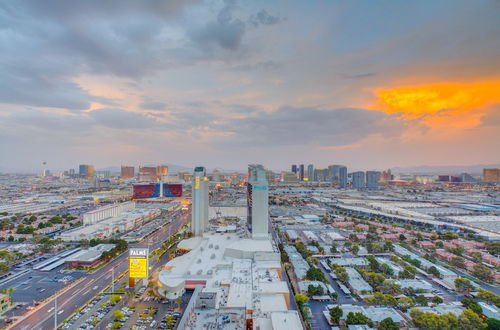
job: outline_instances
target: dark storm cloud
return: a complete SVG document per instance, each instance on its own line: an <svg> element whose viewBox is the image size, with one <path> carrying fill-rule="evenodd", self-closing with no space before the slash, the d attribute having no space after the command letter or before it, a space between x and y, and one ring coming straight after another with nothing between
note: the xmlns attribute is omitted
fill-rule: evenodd
<svg viewBox="0 0 500 330"><path fill-rule="evenodd" d="M167 105L167 104L162 102L156 101L147 101L140 104L140 108L147 110L165 110Z"/></svg>
<svg viewBox="0 0 500 330"><path fill-rule="evenodd" d="M260 113L244 118L230 120L216 129L233 133L228 139L219 139L215 142L227 145L241 146L298 145L306 145L335 146L351 144L374 134L378 134L388 137L396 137L404 130L406 123L400 119L398 114L392 115L378 111L353 108L346 109L324 110L313 108L283 107L272 113Z"/></svg>
<svg viewBox="0 0 500 330"><path fill-rule="evenodd" d="M75 78L85 74L108 75L138 79L172 67L188 65L201 60L213 59L220 51L234 51L240 49L247 27L242 20L232 16L236 6L232 1L225 2L214 18L209 16L204 17L198 27L193 27L183 19L186 10L196 5L201 1L161 0L145 1L126 0L98 1L69 1L61 0L33 1L7 1L0 4L0 69L0 102L41 107L63 108L72 111L88 109L92 101L102 101L108 105L115 105L114 100L96 99L75 82ZM262 22L271 22L272 18L260 13ZM176 38L167 33L173 28L177 33ZM182 34L187 37L185 41Z"/></svg>

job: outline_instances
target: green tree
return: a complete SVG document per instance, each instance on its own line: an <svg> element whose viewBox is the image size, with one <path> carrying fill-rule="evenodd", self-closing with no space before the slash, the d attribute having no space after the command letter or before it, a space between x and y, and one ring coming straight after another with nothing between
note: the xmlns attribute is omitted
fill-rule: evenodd
<svg viewBox="0 0 500 330"><path fill-rule="evenodd" d="M479 289L477 296L478 298L486 301L493 304L497 307L500 308L500 296L490 291L482 289Z"/></svg>
<svg viewBox="0 0 500 330"><path fill-rule="evenodd" d="M397 302L399 308L405 311L414 306L415 306L415 301L410 297L404 296L400 298L399 298Z"/></svg>
<svg viewBox="0 0 500 330"><path fill-rule="evenodd" d="M167 324L167 329L173 329L174 325L174 320L173 315L170 314L165 317L165 320Z"/></svg>
<svg viewBox="0 0 500 330"><path fill-rule="evenodd" d="M476 300L469 298L465 298L461 300L462 305L467 308L479 315L482 315L483 311L481 306L478 304Z"/></svg>
<svg viewBox="0 0 500 330"><path fill-rule="evenodd" d="M355 244L357 245L353 245L351 248L351 252L354 254L358 254L359 250L360 250L359 245Z"/></svg>
<svg viewBox="0 0 500 330"><path fill-rule="evenodd" d="M463 268L465 268L464 258L458 256L454 256L449 263L456 267Z"/></svg>
<svg viewBox="0 0 500 330"><path fill-rule="evenodd" d="M434 275L436 277L440 277L441 275L438 269L434 266L430 266L427 270L428 273Z"/></svg>
<svg viewBox="0 0 500 330"><path fill-rule="evenodd" d="M456 288L459 292L463 292L472 290L474 288L470 281L467 279L460 277L459 277L455 279L454 282Z"/></svg>
<svg viewBox="0 0 500 330"><path fill-rule="evenodd" d="M306 279L313 281L320 281L325 282L327 281L325 276L323 272L319 269L314 267L310 267L306 274Z"/></svg>
<svg viewBox="0 0 500 330"><path fill-rule="evenodd" d="M422 295L418 295L415 299L415 302L420 305L423 306L427 306L428 302L427 304L427 299L426 297Z"/></svg>
<svg viewBox="0 0 500 330"><path fill-rule="evenodd" d="M379 323L378 329L381 330L399 330L399 326L390 318L389 317L384 319Z"/></svg>
<svg viewBox="0 0 500 330"><path fill-rule="evenodd" d="M121 323L118 321L116 321L112 323L111 326L112 329L119 329L121 327Z"/></svg>
<svg viewBox="0 0 500 330"><path fill-rule="evenodd" d="M307 295L303 294L296 294L295 297L295 299L298 305L304 305L309 302L309 297Z"/></svg>
<svg viewBox="0 0 500 330"><path fill-rule="evenodd" d="M468 254L472 257L472 258L474 262L479 263L482 261L482 256L480 252L474 251Z"/></svg>
<svg viewBox="0 0 500 330"><path fill-rule="evenodd" d="M412 319L416 326L417 326L422 330L453 330L458 329L458 319L451 313L440 315L433 313L422 312L422 311L417 309L413 309L410 313Z"/></svg>
<svg viewBox="0 0 500 330"><path fill-rule="evenodd" d="M372 324L372 321L367 317L363 314L359 312L353 313L354 312L349 312L346 319L346 323L349 324L368 324L368 325Z"/></svg>
<svg viewBox="0 0 500 330"><path fill-rule="evenodd" d="M335 269L335 273L338 279L339 280L344 283L347 283L349 279L349 276L347 272L344 267L338 267Z"/></svg>
<svg viewBox="0 0 500 330"><path fill-rule="evenodd" d="M10 269L10 268L7 263L3 262L0 262L0 274L4 274L8 272Z"/></svg>
<svg viewBox="0 0 500 330"><path fill-rule="evenodd" d="M437 305L443 303L443 299L442 298L438 296L434 296L431 300L431 302Z"/></svg>
<svg viewBox="0 0 500 330"><path fill-rule="evenodd" d="M124 313L120 310L115 310L114 312L113 310L113 315L116 320L121 321L124 317Z"/></svg>
<svg viewBox="0 0 500 330"><path fill-rule="evenodd" d="M500 320L493 318L488 318L486 319L487 329L490 330L500 330Z"/></svg>
<svg viewBox="0 0 500 330"><path fill-rule="evenodd" d="M459 317L458 320L459 320L460 328L466 330L472 330L485 329L487 326L477 314L473 311L469 309L465 309Z"/></svg>
<svg viewBox="0 0 500 330"><path fill-rule="evenodd" d="M379 286L380 291L386 294L399 294L401 291L401 286L393 280L384 280L380 287Z"/></svg>
<svg viewBox="0 0 500 330"><path fill-rule="evenodd" d="M405 279L414 279L416 274L416 268L412 266L408 265L406 265L403 271L399 272L399 277Z"/></svg>
<svg viewBox="0 0 500 330"><path fill-rule="evenodd" d="M477 264L473 266L472 271L472 275L473 275L482 280L487 281L491 281L493 273L492 272L489 268L485 266L480 264Z"/></svg>
<svg viewBox="0 0 500 330"><path fill-rule="evenodd" d="M111 295L110 300L111 303L115 304L119 302L120 300L121 302L121 296L119 295Z"/></svg>
<svg viewBox="0 0 500 330"><path fill-rule="evenodd" d="M324 295L324 291L323 287L319 286L309 285L308 288L308 293L311 295Z"/></svg>
<svg viewBox="0 0 500 330"><path fill-rule="evenodd" d="M337 305L329 311L330 319L332 323L337 324L339 323L341 316L342 318L343 313L342 309Z"/></svg>
<svg viewBox="0 0 500 330"><path fill-rule="evenodd" d="M380 286L383 284L386 279L384 275L374 272L363 272L363 276L368 283L376 290L378 291L380 290Z"/></svg>
<svg viewBox="0 0 500 330"><path fill-rule="evenodd" d="M179 310L181 307L181 305L183 301L182 298L178 297L180 298L175 299L175 302Z"/></svg>
<svg viewBox="0 0 500 330"><path fill-rule="evenodd" d="M392 242L390 241L385 241L384 246L384 251L392 251L394 250L394 246Z"/></svg>

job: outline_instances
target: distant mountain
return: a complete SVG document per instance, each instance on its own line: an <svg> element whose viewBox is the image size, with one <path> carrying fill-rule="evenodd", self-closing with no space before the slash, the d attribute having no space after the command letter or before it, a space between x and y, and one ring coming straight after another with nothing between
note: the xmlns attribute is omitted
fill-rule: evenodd
<svg viewBox="0 0 500 330"><path fill-rule="evenodd" d="M457 165L443 166L432 166L424 165L420 166L402 167L396 167L391 169L392 173L411 174L423 174L436 175L453 174L468 173L473 175L477 175L482 174L484 168L500 168L500 164L479 164L477 165L465 165L461 166Z"/></svg>

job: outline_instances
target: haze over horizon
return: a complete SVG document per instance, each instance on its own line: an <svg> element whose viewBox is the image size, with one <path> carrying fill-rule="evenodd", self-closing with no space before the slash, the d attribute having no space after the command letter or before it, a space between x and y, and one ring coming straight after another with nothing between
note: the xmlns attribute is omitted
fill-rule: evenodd
<svg viewBox="0 0 500 330"><path fill-rule="evenodd" d="M288 168L290 163L341 164L360 169L382 169L395 167L500 164L497 142L500 138L500 29L498 22L499 0L476 1L454 0L406 2L386 1L369 2L351 1L286 2L198 1L90 1L69 3L61 0L43 1L0 1L0 169L36 170L45 161L56 169L75 168L77 164L93 164L98 168L128 164L159 164L165 162L188 166L194 164L231 169L245 168L248 163L262 163L272 169Z"/></svg>

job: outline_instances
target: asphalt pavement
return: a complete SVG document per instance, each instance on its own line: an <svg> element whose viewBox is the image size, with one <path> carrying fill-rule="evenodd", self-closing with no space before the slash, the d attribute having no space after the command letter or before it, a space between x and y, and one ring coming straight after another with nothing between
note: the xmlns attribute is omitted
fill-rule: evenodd
<svg viewBox="0 0 500 330"><path fill-rule="evenodd" d="M39 306L25 317L11 325L10 329L33 330L38 330L53 329L55 324L55 317L54 312L57 298L57 325L70 316L75 309L79 308L110 284L111 280L111 269L114 269L116 276L127 270L128 264L127 260L128 255L125 253L112 260L106 265L93 273L86 276L82 281L56 296L52 297L45 303ZM139 243L134 245L136 247L149 247L153 250L159 247L169 234L178 231L187 220L187 213L183 213L179 219L173 221Z"/></svg>

